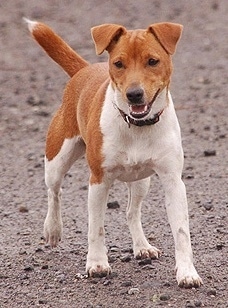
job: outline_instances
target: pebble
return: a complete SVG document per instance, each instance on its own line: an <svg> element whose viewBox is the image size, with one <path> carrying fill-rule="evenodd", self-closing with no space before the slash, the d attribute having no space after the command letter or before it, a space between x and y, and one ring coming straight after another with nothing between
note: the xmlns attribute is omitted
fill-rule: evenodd
<svg viewBox="0 0 228 308"><path fill-rule="evenodd" d="M19 212L22 213L27 213L29 211L27 207L22 205L20 206L19 207Z"/></svg>
<svg viewBox="0 0 228 308"><path fill-rule="evenodd" d="M201 307L202 306L202 302L201 301L197 301L187 300L185 308L186 306L186 308Z"/></svg>
<svg viewBox="0 0 228 308"><path fill-rule="evenodd" d="M151 270L156 268L152 265L150 264L149 264L142 266L142 270Z"/></svg>
<svg viewBox="0 0 228 308"><path fill-rule="evenodd" d="M37 96L29 96L26 101L27 103L28 104L32 106L37 106L42 105L45 103Z"/></svg>
<svg viewBox="0 0 228 308"><path fill-rule="evenodd" d="M27 251L22 249L20 249L19 254L20 255L26 255L27 253Z"/></svg>
<svg viewBox="0 0 228 308"><path fill-rule="evenodd" d="M107 205L108 209L115 209L120 208L120 206L118 202L119 201L114 201L112 202L108 202Z"/></svg>
<svg viewBox="0 0 228 308"><path fill-rule="evenodd" d="M159 297L160 300L162 301L166 301L170 299L170 295L163 293L165 294L161 294Z"/></svg>
<svg viewBox="0 0 228 308"><path fill-rule="evenodd" d="M216 290L212 288L208 290L207 295L212 296L216 296Z"/></svg>
<svg viewBox="0 0 228 308"><path fill-rule="evenodd" d="M119 248L116 246L112 246L110 249L111 252L119 252Z"/></svg>
<svg viewBox="0 0 228 308"><path fill-rule="evenodd" d="M147 259L143 259L139 261L138 262L138 263L140 266L143 265L151 264L151 258L145 258Z"/></svg>
<svg viewBox="0 0 228 308"><path fill-rule="evenodd" d="M109 255L108 258L109 263L114 263L117 259L118 258L114 255Z"/></svg>
<svg viewBox="0 0 228 308"><path fill-rule="evenodd" d="M196 301L195 301L194 305L195 303L195 307L201 307L202 306L202 302L198 300Z"/></svg>
<svg viewBox="0 0 228 308"><path fill-rule="evenodd" d="M122 287L130 287L132 285L131 281L126 281L122 283L121 286Z"/></svg>
<svg viewBox="0 0 228 308"><path fill-rule="evenodd" d="M37 110L35 114L42 117L47 117L51 114L50 113L43 110L38 110L38 112Z"/></svg>
<svg viewBox="0 0 228 308"><path fill-rule="evenodd" d="M105 286L110 285L111 284L111 280L105 280L103 284Z"/></svg>
<svg viewBox="0 0 228 308"><path fill-rule="evenodd" d="M60 283L64 283L66 279L65 274L59 274L56 278L56 280Z"/></svg>
<svg viewBox="0 0 228 308"><path fill-rule="evenodd" d="M138 294L140 292L138 288L132 288L128 290L128 294L131 295Z"/></svg>
<svg viewBox="0 0 228 308"><path fill-rule="evenodd" d="M221 249L225 246L224 243L218 243L220 244L216 244L216 249L219 250L223 250Z"/></svg>
<svg viewBox="0 0 228 308"><path fill-rule="evenodd" d="M119 259L123 262L130 262L131 260L131 255L124 255L126 256L123 256Z"/></svg>
<svg viewBox="0 0 228 308"><path fill-rule="evenodd" d="M34 269L32 265L26 265L24 268L25 271L33 271Z"/></svg>
<svg viewBox="0 0 228 308"><path fill-rule="evenodd" d="M187 300L185 307L187 308L191 308L195 307L195 305L193 301L191 300Z"/></svg>
<svg viewBox="0 0 228 308"><path fill-rule="evenodd" d="M87 279L88 278L88 274L85 274L77 273L75 277L77 278L75 279Z"/></svg>
<svg viewBox="0 0 228 308"><path fill-rule="evenodd" d="M206 150L205 149L204 154L205 157L212 156L216 156L216 150Z"/></svg>
<svg viewBox="0 0 228 308"><path fill-rule="evenodd" d="M39 299L38 302L40 304L47 304L47 300L43 299Z"/></svg>
<svg viewBox="0 0 228 308"><path fill-rule="evenodd" d="M48 264L45 264L41 266L41 269L48 269L49 268Z"/></svg>
<svg viewBox="0 0 228 308"><path fill-rule="evenodd" d="M35 251L36 253L40 252L44 252L44 250L40 247L36 248Z"/></svg>
<svg viewBox="0 0 228 308"><path fill-rule="evenodd" d="M207 211L211 210L213 206L213 205L211 201L209 201L205 203L204 202L203 206Z"/></svg>

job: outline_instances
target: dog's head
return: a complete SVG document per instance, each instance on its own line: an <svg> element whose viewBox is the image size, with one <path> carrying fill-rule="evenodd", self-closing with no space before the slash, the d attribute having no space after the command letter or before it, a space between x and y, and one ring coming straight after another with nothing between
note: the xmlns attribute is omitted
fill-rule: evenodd
<svg viewBox="0 0 228 308"><path fill-rule="evenodd" d="M92 35L95 45L97 54L101 54L106 49L109 54L109 70L114 90L116 91L118 107L125 110L131 117L139 119L148 116L156 99L163 90L163 89L169 86L172 69L171 55L175 53L176 45L181 35L182 30L182 26L178 24L168 23L159 23L150 25L147 30L137 30L129 31L121 25L111 24L106 24L92 28Z"/></svg>

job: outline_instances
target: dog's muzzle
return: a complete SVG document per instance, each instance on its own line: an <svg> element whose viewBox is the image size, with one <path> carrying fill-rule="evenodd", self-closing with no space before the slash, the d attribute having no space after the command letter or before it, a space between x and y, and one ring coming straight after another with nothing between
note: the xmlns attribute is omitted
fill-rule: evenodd
<svg viewBox="0 0 228 308"><path fill-rule="evenodd" d="M129 103L128 102L129 108L129 112L130 116L134 119L141 119L148 115L150 113L152 105L156 99L159 93L160 93L160 89L158 89L151 101L152 102L147 103L146 105L143 99L144 93L144 92L142 88L136 87L138 88L131 88L127 91L126 95L128 99Z"/></svg>

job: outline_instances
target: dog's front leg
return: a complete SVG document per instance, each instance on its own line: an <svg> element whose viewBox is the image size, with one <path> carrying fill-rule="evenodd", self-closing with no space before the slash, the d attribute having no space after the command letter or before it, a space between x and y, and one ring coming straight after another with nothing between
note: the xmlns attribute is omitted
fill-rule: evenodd
<svg viewBox="0 0 228 308"><path fill-rule="evenodd" d="M162 175L160 173L160 178L164 187L165 191L166 207L168 218L174 238L175 246L176 272L176 276L179 286L188 288L193 287L197 287L201 285L202 281L197 272L193 264L193 258L191 245L189 228L188 209L185 186L181 179L181 175L174 172L170 172Z"/></svg>
<svg viewBox="0 0 228 308"><path fill-rule="evenodd" d="M110 185L103 183L99 184L90 184L89 188L88 203L89 226L88 227L88 250L87 259L86 270L89 276L96 276L100 277L108 275L112 271L108 263L107 250L105 246L105 232L104 227L105 211L107 203L108 193Z"/></svg>
<svg viewBox="0 0 228 308"><path fill-rule="evenodd" d="M141 207L143 199L147 194L150 184L150 177L145 179L133 182L127 183L129 196L128 196L127 219L128 225L132 236L133 244L133 249L135 258L139 259L150 258L158 258L161 252L155 247L150 245L145 236L143 230L141 220Z"/></svg>

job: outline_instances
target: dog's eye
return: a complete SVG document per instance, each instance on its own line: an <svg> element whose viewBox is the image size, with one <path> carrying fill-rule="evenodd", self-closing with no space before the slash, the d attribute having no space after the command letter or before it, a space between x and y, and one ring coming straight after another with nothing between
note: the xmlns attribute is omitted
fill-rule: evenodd
<svg viewBox="0 0 228 308"><path fill-rule="evenodd" d="M159 60L158 59L150 58L148 61L148 65L151 66L156 66L159 62Z"/></svg>
<svg viewBox="0 0 228 308"><path fill-rule="evenodd" d="M114 65L118 68L121 69L119 68L123 68L123 64L122 61L117 61L113 63L115 64Z"/></svg>

